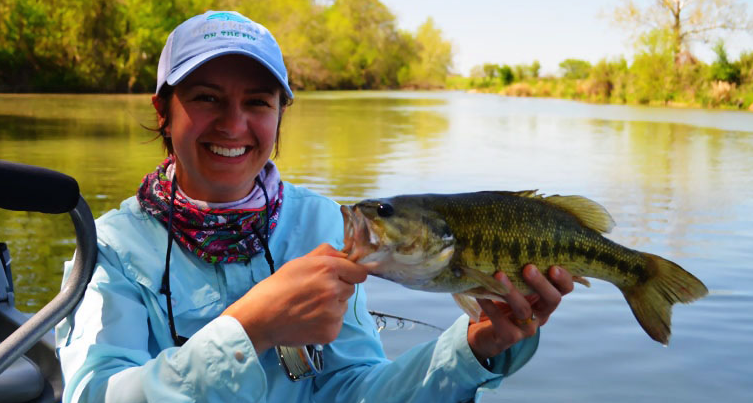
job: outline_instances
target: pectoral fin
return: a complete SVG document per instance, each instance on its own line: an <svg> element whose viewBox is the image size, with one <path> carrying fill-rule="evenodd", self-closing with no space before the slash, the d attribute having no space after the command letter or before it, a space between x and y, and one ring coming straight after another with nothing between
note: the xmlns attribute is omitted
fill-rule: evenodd
<svg viewBox="0 0 753 403"><path fill-rule="evenodd" d="M482 287L478 287L459 293L454 293L452 295L457 305L475 321L478 321L482 312L482 309L476 300L476 298L488 299L501 302L505 302L504 297L489 291Z"/></svg>
<svg viewBox="0 0 753 403"><path fill-rule="evenodd" d="M452 296L458 306L473 320L477 322L479 321L482 310L480 306L477 301L473 298L464 294L457 293L453 293Z"/></svg>
<svg viewBox="0 0 753 403"><path fill-rule="evenodd" d="M505 285L498 281L491 275L482 272L478 270L468 268L464 268L463 273L470 279L482 287L495 294L498 294L499 296L503 296L509 293L509 291Z"/></svg>

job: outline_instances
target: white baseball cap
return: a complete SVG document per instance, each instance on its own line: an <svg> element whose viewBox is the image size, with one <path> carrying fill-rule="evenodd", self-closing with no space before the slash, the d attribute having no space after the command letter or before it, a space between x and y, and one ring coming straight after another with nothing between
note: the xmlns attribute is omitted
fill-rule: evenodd
<svg viewBox="0 0 753 403"><path fill-rule="evenodd" d="M234 11L208 11L203 14L195 16L185 21L171 32L162 51L158 65L156 94L164 84L175 85L204 63L219 56L230 54L238 54L245 55L255 60L268 69L280 83L289 98L294 98L288 82L288 76L280 48L272 34L263 26Z"/></svg>

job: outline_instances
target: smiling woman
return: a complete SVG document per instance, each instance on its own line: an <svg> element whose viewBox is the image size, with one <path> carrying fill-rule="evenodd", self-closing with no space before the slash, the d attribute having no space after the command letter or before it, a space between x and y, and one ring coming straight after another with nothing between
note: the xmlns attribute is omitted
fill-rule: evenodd
<svg viewBox="0 0 753 403"><path fill-rule="evenodd" d="M367 278L368 268L352 261L342 252L344 225L339 206L334 201L283 181L275 164L269 160L279 137L280 122L292 96L281 51L272 35L262 26L235 12L208 12L185 21L169 35L158 66L157 94L152 99L169 156L155 171L146 175L137 194L97 220L98 258L92 281L75 313L56 327L56 338L66 386L64 402L221 401L349 402L389 396L394 401L467 401L479 396L481 387L494 387L529 360L538 345L539 318L546 318L557 307L561 295L572 290L572 278L563 270L551 270L551 280L528 269L525 281L543 298L532 304L515 291L504 276L496 276L511 289L508 304L482 300L486 315L476 322L464 316L435 340L416 346L392 362L386 358L374 323L358 321L369 316L364 297L353 297L356 288ZM281 371L274 346L299 346L320 344L317 369L297 377ZM72 266L66 262L65 277Z"/></svg>

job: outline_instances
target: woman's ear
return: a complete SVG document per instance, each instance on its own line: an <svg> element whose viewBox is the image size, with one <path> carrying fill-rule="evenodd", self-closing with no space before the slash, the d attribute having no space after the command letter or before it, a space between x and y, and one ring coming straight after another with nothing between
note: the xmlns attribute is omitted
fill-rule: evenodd
<svg viewBox="0 0 753 403"><path fill-rule="evenodd" d="M158 97L156 94L152 96L152 103L157 113L158 121L158 127L163 127L165 123L166 117L166 108L170 106L165 105L165 99ZM167 137L169 137L169 127L165 127L164 130Z"/></svg>

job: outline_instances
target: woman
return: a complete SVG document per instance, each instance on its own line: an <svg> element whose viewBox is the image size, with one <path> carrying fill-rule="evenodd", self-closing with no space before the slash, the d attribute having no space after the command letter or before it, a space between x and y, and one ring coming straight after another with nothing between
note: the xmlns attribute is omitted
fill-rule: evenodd
<svg viewBox="0 0 753 403"><path fill-rule="evenodd" d="M465 401L479 396L479 387L494 387L530 359L538 343L538 330L572 286L570 274L559 268L549 269L551 282L530 266L523 271L538 296L527 300L514 290L507 305L481 300L485 314L478 324L462 316L435 341L414 347L393 362L386 360L373 322L356 320L369 317L363 293L354 299L355 287L367 278L366 268L348 260L337 250L343 246L343 222L335 202L281 180L270 158L278 139L281 117L293 96L279 46L264 27L235 12L210 12L188 19L171 33L160 58L155 106L169 156L156 171L146 176L137 194L97 220L99 247L98 265L84 298L74 314L57 326L56 334L66 387L63 400L120 402L161 401L345 402L358 401ZM294 345L323 344L324 367L319 375L293 384L279 366L273 345ZM503 274L497 278L513 288Z"/></svg>

